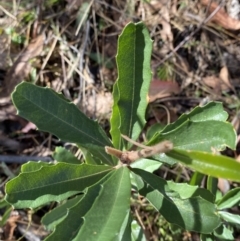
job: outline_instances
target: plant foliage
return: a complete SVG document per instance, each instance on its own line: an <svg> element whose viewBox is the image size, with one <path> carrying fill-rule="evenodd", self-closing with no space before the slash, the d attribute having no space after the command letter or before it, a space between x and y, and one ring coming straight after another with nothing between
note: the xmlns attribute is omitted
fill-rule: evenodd
<svg viewBox="0 0 240 241"><path fill-rule="evenodd" d="M228 147L235 149L236 135L231 124L226 121L228 117L220 102L212 102L202 107L197 107L188 114L184 114L175 122L155 132L147 144L144 154L162 144L162 140L173 146L172 150L155 151L152 157L146 156L134 162L122 163L123 159L118 160L114 154L127 155L132 143L122 139L122 134L126 135L133 140L137 140L145 124L145 112L147 107L148 91L151 79L150 63L152 44L148 31L143 23L129 23L124 29L119 38L117 59L118 77L113 89L113 96L114 102L111 120L111 141L99 124L85 116L74 104L69 102L61 95L48 88L43 88L24 82L18 85L12 95L13 102L17 109L19 115L36 124L39 129L54 134L62 140L74 143L82 150L85 156L85 160L83 164L64 148L59 148L54 152L55 163L29 162L23 165L20 175L6 183L6 195L5 200L16 208L35 208L53 201L59 202L59 206L45 215L42 220L47 229L53 231L45 240L61 240L65 241L80 240L97 240L101 241L112 240L146 240L143 230L133 218L130 209L131 191L144 197L164 216L167 221L184 229L201 233L203 239L229 236L229 229L225 226L225 222L236 224L240 220L238 216L221 210L239 204L239 188L233 189L216 202L213 182L209 182L209 190L185 183L169 182L151 173L162 165L170 165L181 163L198 172L209 175L209 180L213 177L221 177L240 182L239 174L240 164L228 157L222 156L218 152ZM112 150L113 156L108 154L105 150L106 145ZM137 150L134 154L139 155Z"/></svg>

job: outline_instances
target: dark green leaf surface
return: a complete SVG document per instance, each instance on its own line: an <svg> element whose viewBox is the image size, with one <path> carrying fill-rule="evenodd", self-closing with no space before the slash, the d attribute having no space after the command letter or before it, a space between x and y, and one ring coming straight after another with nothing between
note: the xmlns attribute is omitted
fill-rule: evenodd
<svg viewBox="0 0 240 241"><path fill-rule="evenodd" d="M233 129L233 126L229 123L213 120L208 121L200 122L195 122L187 121L177 128L172 131L158 136L158 138L155 137L156 144L163 140L169 140L173 142L175 148L189 150L198 150L212 152L213 148L219 151L224 149L227 146L231 148L231 149L235 149L235 141L236 135Z"/></svg>
<svg viewBox="0 0 240 241"><path fill-rule="evenodd" d="M57 225L53 234L46 239L46 241L64 240L65 241L76 241L80 240L97 241L115 240L118 235L127 213L129 212L131 188L129 170L126 168L119 168L111 173L100 181L99 183L89 188L82 200L73 207L69 209L69 211L63 222Z"/></svg>
<svg viewBox="0 0 240 241"><path fill-rule="evenodd" d="M55 241L57 240L72 241L79 231L84 221L84 217L88 211L92 206L95 200L98 196L101 190L101 183L105 182L107 176L105 176L98 184L91 187L87 189L82 199L76 203L77 204L68 209L68 213L67 214L64 218L61 223L57 224L55 229L53 233L44 240L46 241Z"/></svg>
<svg viewBox="0 0 240 241"><path fill-rule="evenodd" d="M205 233L211 233L216 227L220 225L220 218L216 215L217 211L214 204L206 200L199 196L194 197L186 199L182 199L178 193L169 189L168 185L166 181L150 173L143 170L137 169L133 169L131 170L138 175L135 175L135 180L137 184L137 188L140 194L146 197L149 201L165 218L169 222L177 225L187 230Z"/></svg>
<svg viewBox="0 0 240 241"><path fill-rule="evenodd" d="M96 183L108 173L113 169L108 166L98 166L83 164L82 165L62 163L57 164L49 167L44 166L40 169L36 171L30 172L22 173L17 177L13 179L6 184L6 200L10 203L16 208L34 208L52 201L61 201L71 196L83 191L86 188Z"/></svg>
<svg viewBox="0 0 240 241"><path fill-rule="evenodd" d="M53 157L56 161L61 162L63 162L75 164L79 164L81 163L80 160L76 159L78 158L76 157L68 150L62 147L56 147L54 153L53 152Z"/></svg>
<svg viewBox="0 0 240 241"><path fill-rule="evenodd" d="M119 149L120 145L120 132L135 140L137 139L145 124L145 113L148 102L147 97L150 83L152 75L150 65L152 46L152 42L147 29L143 23L129 23L124 29L118 40L118 52L116 57L118 70L118 78L114 87L114 103L111 121L111 134L114 146Z"/></svg>
<svg viewBox="0 0 240 241"><path fill-rule="evenodd" d="M210 152L223 150L227 146L234 150L235 148L236 135L232 125L229 123L217 121L213 121L197 122L186 121L178 128L171 132L164 134L158 136L158 143L165 139L165 140L169 140L173 142L174 148L185 150L190 150L203 151ZM159 154L161 155L155 156L156 159L164 162L168 162L172 161L174 164L174 160L173 160L164 154Z"/></svg>
<svg viewBox="0 0 240 241"><path fill-rule="evenodd" d="M113 239L111 240L114 241L131 241L131 225L132 217L130 213L130 210L126 215L121 227L118 235Z"/></svg>
<svg viewBox="0 0 240 241"><path fill-rule="evenodd" d="M208 190L215 196L216 196L218 188L218 178L212 177L213 176L208 176L207 179L207 190Z"/></svg>
<svg viewBox="0 0 240 241"><path fill-rule="evenodd" d="M53 231L56 225L63 221L66 216L68 213L68 209L76 205L83 197L83 195L80 195L76 197L68 200L63 204L57 207L46 214L43 217L41 221L45 226L47 229Z"/></svg>
<svg viewBox="0 0 240 241"><path fill-rule="evenodd" d="M13 102L17 109L19 115L36 124L36 125L40 130L49 132L57 136L62 140L78 144L80 146L87 148L89 150L106 164L113 164L111 156L107 155L103 146L110 146L112 145L103 130L98 123L91 120L80 111L74 104L67 101L59 94L48 88L39 87L26 82L23 82L17 86L12 95Z"/></svg>
<svg viewBox="0 0 240 241"><path fill-rule="evenodd" d="M113 100L112 115L110 120L111 126L110 134L111 134L113 146L118 149L121 150L122 150L123 144L122 146L122 141L120 128L121 122L120 114L118 105L119 97L118 85L118 81L116 81L113 87Z"/></svg>
<svg viewBox="0 0 240 241"><path fill-rule="evenodd" d="M178 161L182 163L192 169L205 174L205 175L209 175L215 177L219 177L235 181L240 181L240 174L239 176L240 168L240 163L233 159L225 156L212 154L212 153L194 151L190 151L180 150L175 149L175 150L169 152L166 154L176 161Z"/></svg>
<svg viewBox="0 0 240 241"><path fill-rule="evenodd" d="M119 235L119 232L126 215L129 211L130 203L131 186L129 168L124 167L115 171L107 181L102 185L102 189L98 197L94 203L91 209L84 217L84 223L80 231L74 240L76 241L80 239L83 240L96 241L100 241L111 240L115 237Z"/></svg>
<svg viewBox="0 0 240 241"><path fill-rule="evenodd" d="M188 114L182 115L177 121L172 124L168 125L162 132L156 134L153 138L147 145L153 145L158 143L164 140L169 140L173 142L174 148L185 150L192 150L210 152L225 150L226 146L232 149L235 149L236 141L236 134L232 125L226 122L227 114L223 109L221 104L217 102L212 102L207 105L203 107L196 107L193 111ZM154 156L154 158L162 162L165 162L170 164L174 164L177 161L164 154Z"/></svg>
<svg viewBox="0 0 240 241"><path fill-rule="evenodd" d="M228 117L228 115L226 111L224 111L223 107L221 102L211 102L202 107L198 106L193 109L190 113L186 114L182 114L178 119L178 120L173 123L170 124L164 128L163 132L166 133L173 130L181 125L186 121L189 120L192 122L202 122L211 120L222 121L226 121Z"/></svg>

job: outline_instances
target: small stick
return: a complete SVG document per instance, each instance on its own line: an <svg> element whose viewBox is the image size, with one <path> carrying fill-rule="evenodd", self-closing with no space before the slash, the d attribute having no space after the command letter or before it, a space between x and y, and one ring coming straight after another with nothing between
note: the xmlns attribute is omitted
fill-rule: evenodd
<svg viewBox="0 0 240 241"><path fill-rule="evenodd" d="M137 160L141 158L149 157L160 153L164 153L170 151L173 147L173 143L169 141L164 141L157 144L153 146L145 146L136 142L132 140L126 136L122 135L123 138L129 141L137 146L139 146L144 149L133 151L126 151L124 152L114 148L106 146L105 149L106 153L116 156L121 162L128 165Z"/></svg>
<svg viewBox="0 0 240 241"><path fill-rule="evenodd" d="M121 134L122 138L123 138L133 144L137 146L145 149L146 148L150 148L152 147L146 146L135 141L129 138L128 136Z"/></svg>

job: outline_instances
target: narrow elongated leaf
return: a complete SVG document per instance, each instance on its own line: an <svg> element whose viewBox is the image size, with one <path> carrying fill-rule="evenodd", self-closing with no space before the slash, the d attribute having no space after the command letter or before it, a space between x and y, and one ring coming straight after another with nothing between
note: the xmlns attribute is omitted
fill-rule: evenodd
<svg viewBox="0 0 240 241"><path fill-rule="evenodd" d="M201 186L202 179L204 178L204 174L200 173L195 171L192 176L190 180L189 184L194 186L195 185Z"/></svg>
<svg viewBox="0 0 240 241"><path fill-rule="evenodd" d="M136 220L133 220L131 225L132 231L132 236L131 234L132 239L130 240L135 241L146 241L146 238L143 231L142 227L138 224Z"/></svg>
<svg viewBox="0 0 240 241"><path fill-rule="evenodd" d="M106 176L97 184L89 188L81 201L74 206L70 208L68 214L62 222L56 226L55 232L47 238L46 241L64 240L65 241L75 241L79 240L98 241L115 240L119 234L121 227L128 212L129 212L131 188L129 170L126 168L119 168Z"/></svg>
<svg viewBox="0 0 240 241"><path fill-rule="evenodd" d="M218 212L221 217L226 221L228 222L236 225L236 224L240 225L240 215L230 214L232 213L221 211Z"/></svg>
<svg viewBox="0 0 240 241"><path fill-rule="evenodd" d="M240 202L240 188L238 187L236 188L235 188L226 193L218 202L217 205L218 205L218 209L225 209L230 208L234 206L239 204Z"/></svg>
<svg viewBox="0 0 240 241"><path fill-rule="evenodd" d="M117 236L111 241L131 241L131 224L132 218L130 213L129 211L126 215L119 232L118 236Z"/></svg>
<svg viewBox="0 0 240 241"><path fill-rule="evenodd" d="M0 227L3 228L9 219L10 216L13 210L12 207L8 207L5 211L1 218L0 223Z"/></svg>
<svg viewBox="0 0 240 241"><path fill-rule="evenodd" d="M78 196L69 200L68 200L63 204L57 207L51 211L44 215L41 221L45 226L48 230L54 230L55 226L64 220L64 219L68 213L68 209L76 205L83 197L83 195L78 195Z"/></svg>
<svg viewBox="0 0 240 241"><path fill-rule="evenodd" d="M73 241L81 240L98 241L112 240L115 237L119 235L119 232L126 215L129 211L130 203L131 186L129 168L124 167L115 171L107 181L102 185L102 189L89 212L84 216L84 222L82 227L80 231Z"/></svg>
<svg viewBox="0 0 240 241"><path fill-rule="evenodd" d="M196 196L192 198L185 199L181 199L180 195L176 192L169 189L167 182L159 177L143 170L137 169L133 169L131 170L138 175L135 175L135 180L137 184L137 188L141 195L145 196L149 201L165 218L169 222L177 225L183 228L188 230L193 231L204 233L211 233L220 223L219 216L216 215L217 211L214 204L206 200L199 196Z"/></svg>
<svg viewBox="0 0 240 241"><path fill-rule="evenodd" d="M60 95L48 88L39 87L26 82L23 82L17 86L12 95L13 102L17 109L19 115L36 124L39 129L53 134L63 140L78 144L80 146L87 148L91 153L99 158L103 162L107 164L112 164L112 158L105 153L104 146L108 145L112 145L103 130L98 123L91 120L80 111L74 104L67 101Z"/></svg>
<svg viewBox="0 0 240 241"><path fill-rule="evenodd" d="M218 189L218 178L212 177L213 176L208 176L207 179L207 190L209 190L215 197Z"/></svg>
<svg viewBox="0 0 240 241"><path fill-rule="evenodd" d="M55 228L53 233L46 238L45 241L55 241L57 240L72 241L79 231L84 221L84 217L88 211L92 206L92 205L99 194L101 190L101 184L108 179L108 175L101 179L99 183L87 189L82 199L78 201L75 205L68 209L67 215L64 218L60 223L56 225L56 228Z"/></svg>
<svg viewBox="0 0 240 241"><path fill-rule="evenodd" d="M192 169L205 174L208 175L215 177L219 177L235 181L240 181L240 174L239 176L240 168L240 163L239 163L233 159L225 156L204 152L193 151L177 150L177 149L167 153L167 155L174 159L176 161L178 161L182 163Z"/></svg>
<svg viewBox="0 0 240 241"><path fill-rule="evenodd" d="M119 149L120 145L120 132L135 140L137 139L145 124L145 113L148 102L147 99L148 92L151 79L151 73L150 62L152 47L152 43L147 29L143 23L129 23L124 29L119 38L118 45L117 61L118 71L118 79L114 88L114 104L111 122L111 133L114 146Z"/></svg>
<svg viewBox="0 0 240 241"><path fill-rule="evenodd" d="M128 215L126 215L126 217L121 228L121 230L118 236L113 240L111 241L146 241L146 236L145 238L144 232L142 228L137 222L136 220L133 220L131 213L128 213Z"/></svg>
<svg viewBox="0 0 240 241"><path fill-rule="evenodd" d="M111 126L111 128L110 133L112 138L113 146L118 149L121 150L123 145L122 146L121 137L121 132L119 127L121 126L121 122L119 109L118 105L119 97L120 99L118 88L118 81L116 81L113 87L113 100L112 115L110 120Z"/></svg>
<svg viewBox="0 0 240 241"><path fill-rule="evenodd" d="M49 167L44 166L40 169L36 171L30 172L22 173L17 177L13 179L6 184L6 200L10 203L16 208L34 208L52 201L60 201L65 199L73 195L77 194L81 192L86 188L96 183L108 173L113 169L109 166L98 166L83 164L82 165L62 163L57 164Z"/></svg>

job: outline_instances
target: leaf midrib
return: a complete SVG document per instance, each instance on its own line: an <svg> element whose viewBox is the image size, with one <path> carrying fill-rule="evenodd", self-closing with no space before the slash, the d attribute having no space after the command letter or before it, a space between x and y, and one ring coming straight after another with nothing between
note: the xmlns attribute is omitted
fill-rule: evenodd
<svg viewBox="0 0 240 241"><path fill-rule="evenodd" d="M103 147L103 143L97 139L96 139L92 136L87 134L87 132L83 132L83 131L77 128L73 125L68 122L64 121L64 120L59 118L58 116L53 114L45 109L41 106L37 104L38 103L32 101L32 98L31 100L25 96L23 95L21 95L25 100L31 102L34 106L38 107L41 111L45 112L54 118L58 120L67 126L68 126L75 130L81 134L85 135L86 136L90 139L94 140L97 143L102 147ZM18 108L18 114L20 115L21 112L25 113L23 112L25 111L20 111ZM73 105L73 103L64 103L66 104ZM43 102L41 101L40 101L41 103ZM71 114L73 114L72 112ZM89 121L91 121L90 119Z"/></svg>

